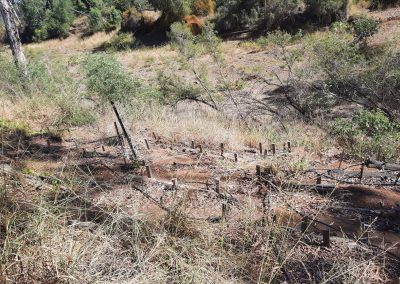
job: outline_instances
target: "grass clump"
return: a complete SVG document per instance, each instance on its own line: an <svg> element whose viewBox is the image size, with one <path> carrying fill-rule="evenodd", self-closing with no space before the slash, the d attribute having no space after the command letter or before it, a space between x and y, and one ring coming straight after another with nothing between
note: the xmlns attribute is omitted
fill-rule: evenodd
<svg viewBox="0 0 400 284"><path fill-rule="evenodd" d="M108 41L103 44L103 48L110 51L121 51L128 50L135 47L136 41L135 37L130 33L122 33L115 35Z"/></svg>

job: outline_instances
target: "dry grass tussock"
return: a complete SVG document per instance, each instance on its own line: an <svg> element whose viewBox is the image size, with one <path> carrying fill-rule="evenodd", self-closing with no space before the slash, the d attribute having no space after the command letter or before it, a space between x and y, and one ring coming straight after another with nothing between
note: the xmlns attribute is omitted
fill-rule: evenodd
<svg viewBox="0 0 400 284"><path fill-rule="evenodd" d="M116 33L116 31L107 33L105 32L99 32L89 36L83 37L76 35L72 35L65 39L53 39L37 43L32 43L27 45L27 49L28 48L35 50L45 50L49 52L54 52L66 55L71 53L92 50L101 46L105 42L111 39Z"/></svg>

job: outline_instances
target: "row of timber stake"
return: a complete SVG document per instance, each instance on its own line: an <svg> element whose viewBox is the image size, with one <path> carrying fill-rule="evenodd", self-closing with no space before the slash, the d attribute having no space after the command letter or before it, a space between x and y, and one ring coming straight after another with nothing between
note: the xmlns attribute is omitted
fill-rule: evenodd
<svg viewBox="0 0 400 284"><path fill-rule="evenodd" d="M330 242L331 230L341 232L341 230L314 218L311 218L300 212L296 211L303 219L301 225L301 232L306 233L309 227L314 223L318 223L328 228L320 231L322 235L322 246L326 247L330 247L331 243ZM369 159L359 165L360 167L358 179L360 184L365 175L365 168L375 168L383 170L395 171L399 171L394 185L398 184L400 177L400 165L392 164L387 164ZM292 184L293 188L308 189L313 189L321 193L331 192L336 189L336 185L322 184L322 178L327 176L317 172L315 184L311 185ZM271 144L270 149L264 149L263 144L259 142L258 151L261 156L265 157L270 153L273 155L277 155L277 149L276 144ZM226 200L222 203L221 210L221 219L225 219L229 211L229 205ZM114 126L117 134L119 144L124 150L124 139L119 130L117 123L114 122ZM142 162L146 169L146 174L149 179L153 178L151 164L147 162ZM261 165L256 165L256 177L259 182L263 180L262 173L262 169ZM214 184L215 188L214 189L217 194L221 194L221 182L219 178L216 178ZM290 142L284 143L283 152L292 153L292 146ZM196 146L195 141L191 141L191 148L194 149L198 148L200 153L203 153L203 148L200 144ZM172 178L172 190L178 190L178 178ZM226 153L224 143L220 143L220 154L223 158ZM144 141L147 150L151 150L149 139L145 138ZM239 158L238 153L233 153L235 162L238 162ZM153 137L157 143L160 140L153 131ZM123 156L125 164L127 163L124 154ZM368 241L368 233L367 235L365 239ZM380 247L374 246L372 247L380 249ZM252 152L257 154L257 151ZM207 184L207 186L212 184Z"/></svg>

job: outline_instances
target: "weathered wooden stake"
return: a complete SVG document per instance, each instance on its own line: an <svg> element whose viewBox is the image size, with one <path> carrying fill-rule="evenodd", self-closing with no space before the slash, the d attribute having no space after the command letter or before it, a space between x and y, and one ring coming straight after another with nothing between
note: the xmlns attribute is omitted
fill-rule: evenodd
<svg viewBox="0 0 400 284"><path fill-rule="evenodd" d="M261 156L263 153L263 147L261 141L259 144L259 150Z"/></svg>
<svg viewBox="0 0 400 284"><path fill-rule="evenodd" d="M151 167L148 163L146 166L147 177L150 178L152 178L152 172Z"/></svg>
<svg viewBox="0 0 400 284"><path fill-rule="evenodd" d="M309 217L307 216L306 215L303 219L301 226L301 230L303 234L304 233L306 232L309 225Z"/></svg>
<svg viewBox="0 0 400 284"><path fill-rule="evenodd" d="M323 230L323 246L326 247L330 247L330 230Z"/></svg>
<svg viewBox="0 0 400 284"><path fill-rule="evenodd" d="M157 142L158 139L155 133L156 132L152 132L154 138Z"/></svg>
<svg viewBox="0 0 400 284"><path fill-rule="evenodd" d="M320 185L321 183L322 185L322 175L321 174L317 174L316 184Z"/></svg>
<svg viewBox="0 0 400 284"><path fill-rule="evenodd" d="M50 148L51 146L51 144L50 139L47 139L46 143L47 141L47 147Z"/></svg>
<svg viewBox="0 0 400 284"><path fill-rule="evenodd" d="M86 155L86 152L85 148L82 148L82 155L85 159Z"/></svg>
<svg viewBox="0 0 400 284"><path fill-rule="evenodd" d="M224 143L222 143L220 144L221 156L225 155L224 154Z"/></svg>
<svg viewBox="0 0 400 284"><path fill-rule="evenodd" d="M361 182L363 178L365 164L363 163L362 163L360 172L359 181Z"/></svg>
<svg viewBox="0 0 400 284"><path fill-rule="evenodd" d="M256 175L258 179L261 179L261 166L260 165L256 165Z"/></svg>
<svg viewBox="0 0 400 284"><path fill-rule="evenodd" d="M176 190L178 185L177 178L173 178L172 181L172 190Z"/></svg>
<svg viewBox="0 0 400 284"><path fill-rule="evenodd" d="M195 149L195 143L192 139L191 144L191 148L194 149Z"/></svg>
<svg viewBox="0 0 400 284"><path fill-rule="evenodd" d="M276 144L273 144L271 145L272 149L272 154L275 155L276 155Z"/></svg>
<svg viewBox="0 0 400 284"><path fill-rule="evenodd" d="M144 138L147 150L150 150L150 146L148 141L149 140L145 139Z"/></svg>
<svg viewBox="0 0 400 284"><path fill-rule="evenodd" d="M202 145L197 146L199 147L200 154L201 153L203 153L203 150Z"/></svg>
<svg viewBox="0 0 400 284"><path fill-rule="evenodd" d="M126 139L131 151L133 160L134 159L137 159L137 155L135 150L134 149L131 138L128 133L124 125L121 117L113 101L110 101L111 104L118 121L121 127L123 133Z"/></svg>
<svg viewBox="0 0 400 284"><path fill-rule="evenodd" d="M291 146L291 142L289 141L287 142L288 152L291 153L292 151Z"/></svg>
<svg viewBox="0 0 400 284"><path fill-rule="evenodd" d="M266 149L264 149L264 157L265 159L268 155L268 150Z"/></svg>
<svg viewBox="0 0 400 284"><path fill-rule="evenodd" d="M218 177L215 181L215 190L219 195L220 191L220 180Z"/></svg>
<svg viewBox="0 0 400 284"><path fill-rule="evenodd" d="M236 153L234 153L234 158L235 162L238 162L238 154Z"/></svg>
<svg viewBox="0 0 400 284"><path fill-rule="evenodd" d="M225 219L227 214L228 208L228 206L226 202L223 202L222 205L222 218Z"/></svg>
<svg viewBox="0 0 400 284"><path fill-rule="evenodd" d="M340 170L344 157L344 149L343 149L340 156L340 159L338 167Z"/></svg>
<svg viewBox="0 0 400 284"><path fill-rule="evenodd" d="M106 147L102 146L102 151L105 152L105 148Z"/></svg>
<svg viewBox="0 0 400 284"><path fill-rule="evenodd" d="M114 122L114 126L119 140L119 142L122 146L124 144L123 141L123 139L119 131L119 129L116 122Z"/></svg>

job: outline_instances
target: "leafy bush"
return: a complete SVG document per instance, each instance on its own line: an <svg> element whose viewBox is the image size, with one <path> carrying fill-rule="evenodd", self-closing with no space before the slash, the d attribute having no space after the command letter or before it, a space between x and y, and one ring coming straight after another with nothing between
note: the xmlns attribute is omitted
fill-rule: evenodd
<svg viewBox="0 0 400 284"><path fill-rule="evenodd" d="M137 93L140 84L129 76L118 61L110 55L104 54L97 54L88 57L83 65L86 75L88 89L93 93L99 97L102 101L108 103L109 101L127 103L132 100Z"/></svg>
<svg viewBox="0 0 400 284"><path fill-rule="evenodd" d="M134 47L135 45L135 40L134 36L130 33L119 33L121 34L114 35L110 40L105 43L104 43L103 47L108 50L117 51L127 50Z"/></svg>
<svg viewBox="0 0 400 284"><path fill-rule="evenodd" d="M90 33L107 30L108 31L113 30L118 28L122 21L122 16L120 11L115 8L116 7L110 6L112 7L107 7L103 8L97 7L91 8L89 12L89 31Z"/></svg>
<svg viewBox="0 0 400 284"><path fill-rule="evenodd" d="M185 16L191 14L191 0L149 0L150 4L156 9L162 11L162 15L160 21L164 28L169 28L171 24L178 21L182 21Z"/></svg>
<svg viewBox="0 0 400 284"><path fill-rule="evenodd" d="M339 119L335 120L331 127L332 133L336 136L337 140L341 146L348 150L349 153L364 158L367 156L374 156L381 160L397 160L400 152L400 136L398 132L398 125L390 121L390 120L382 111L375 111L359 110L351 120Z"/></svg>
<svg viewBox="0 0 400 284"><path fill-rule="evenodd" d="M346 3L345 2L347 1L339 0L306 0L306 4L308 5L308 9L313 10L315 15L323 16L333 12L339 11Z"/></svg>
<svg viewBox="0 0 400 284"><path fill-rule="evenodd" d="M296 12L299 2L298 0L281 0L259 1L253 0L249 1L243 0L230 0L226 1L216 1L216 27L219 32L228 32L243 29L250 29L259 28L265 30L269 30L276 27L287 18Z"/></svg>
<svg viewBox="0 0 400 284"><path fill-rule="evenodd" d="M52 0L49 5L46 0L23 0L21 3L21 8L24 18L24 27L23 38L27 40L41 41L50 38L58 37L63 38L68 36L71 23L74 18L73 9L73 5L71 0Z"/></svg>
<svg viewBox="0 0 400 284"><path fill-rule="evenodd" d="M89 16L89 28L91 32L93 32L102 31L104 28L104 26L102 14L100 9L95 7L95 8L90 9Z"/></svg>
<svg viewBox="0 0 400 284"><path fill-rule="evenodd" d="M377 20L369 18L361 17L358 18L353 21L353 27L355 36L357 40L361 42L366 40L367 38L372 36L376 33L378 32L379 27L379 23Z"/></svg>

